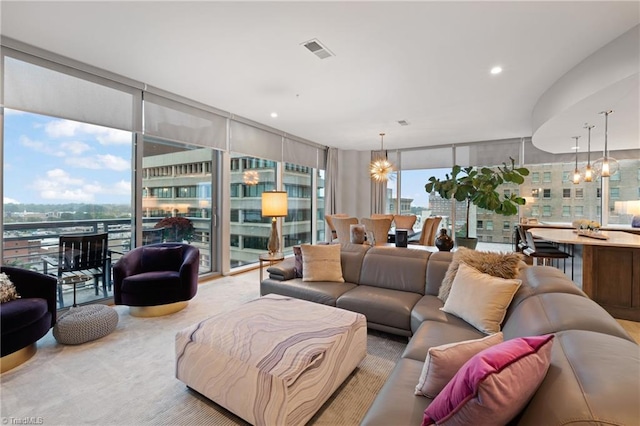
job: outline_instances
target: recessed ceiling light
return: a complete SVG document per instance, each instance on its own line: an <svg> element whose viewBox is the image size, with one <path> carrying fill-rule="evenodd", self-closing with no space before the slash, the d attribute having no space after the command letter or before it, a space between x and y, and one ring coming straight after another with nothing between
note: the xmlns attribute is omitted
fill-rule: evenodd
<svg viewBox="0 0 640 426"><path fill-rule="evenodd" d="M496 66L492 68L490 72L495 75L498 74L500 74L502 72L502 68L500 66Z"/></svg>
<svg viewBox="0 0 640 426"><path fill-rule="evenodd" d="M273 118L277 118L278 116L277 112L273 112L269 115Z"/></svg>
<svg viewBox="0 0 640 426"><path fill-rule="evenodd" d="M572 146L571 149L574 150L579 150L579 147L577 146Z"/></svg>

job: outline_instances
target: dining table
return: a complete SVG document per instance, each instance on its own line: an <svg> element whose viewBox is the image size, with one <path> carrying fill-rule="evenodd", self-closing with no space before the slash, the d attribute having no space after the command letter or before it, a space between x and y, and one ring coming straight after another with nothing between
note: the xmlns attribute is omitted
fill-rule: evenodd
<svg viewBox="0 0 640 426"><path fill-rule="evenodd" d="M578 245L582 246L582 290L591 298L616 318L636 321L640 321L640 235L624 231L604 230L593 231L573 229L539 228L530 228L529 230L534 238L573 246Z"/></svg>

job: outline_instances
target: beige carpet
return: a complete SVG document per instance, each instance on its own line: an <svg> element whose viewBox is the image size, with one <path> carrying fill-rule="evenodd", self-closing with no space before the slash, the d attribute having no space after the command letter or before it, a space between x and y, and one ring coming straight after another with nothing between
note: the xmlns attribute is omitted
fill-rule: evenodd
<svg viewBox="0 0 640 426"><path fill-rule="evenodd" d="M99 340L76 346L65 346L57 343L50 333L38 342L38 351L33 359L0 377L1 418L12 425L12 419L37 418L45 425L228 425L245 424L242 420L189 389L174 377L174 340L176 332L211 315L226 311L259 295L257 280L242 276L221 278L200 286L198 293L185 310L169 316L154 318L138 318L129 316L127 307L119 306L115 308L119 314L119 324L113 333ZM406 339L370 332L368 338L368 355L358 368L309 423L317 425L358 425L404 349Z"/></svg>

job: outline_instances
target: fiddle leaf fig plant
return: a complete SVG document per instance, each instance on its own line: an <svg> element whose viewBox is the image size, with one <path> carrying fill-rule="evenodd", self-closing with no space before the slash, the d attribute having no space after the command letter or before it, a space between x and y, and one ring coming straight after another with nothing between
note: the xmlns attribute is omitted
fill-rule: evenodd
<svg viewBox="0 0 640 426"><path fill-rule="evenodd" d="M433 176L429 178L425 188L426 192L436 191L443 199L454 199L461 202L466 201L466 237L469 238L469 215L470 205L473 204L481 208L506 216L518 214L517 205L525 205L525 199L512 193L508 196L499 194L496 189L504 183L514 183L518 185L524 183L524 177L529 175L529 169L522 167L516 167L514 158L510 158L511 165L504 164L495 168L483 167L479 169L472 167L462 167L454 164L450 174L446 174L445 179L440 179Z"/></svg>

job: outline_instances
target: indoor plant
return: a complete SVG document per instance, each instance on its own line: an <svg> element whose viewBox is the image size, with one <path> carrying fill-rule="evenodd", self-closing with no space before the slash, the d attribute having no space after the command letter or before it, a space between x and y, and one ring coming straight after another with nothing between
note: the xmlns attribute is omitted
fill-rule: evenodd
<svg viewBox="0 0 640 426"><path fill-rule="evenodd" d="M440 179L434 176L430 177L425 187L426 192L430 193L435 190L440 196L446 199L453 198L458 201L466 201L465 239L470 240L470 244L474 249L477 239L469 239L469 215L471 203L481 208L503 215L514 215L518 213L517 205L525 205L525 199L512 193L508 197L504 194L501 201L501 195L495 190L503 183L523 184L525 176L529 175L529 169L522 167L516 168L514 159L510 157L511 165L504 164L495 168L483 167L479 169L472 167L462 167L454 164L450 174L446 174L445 179Z"/></svg>

